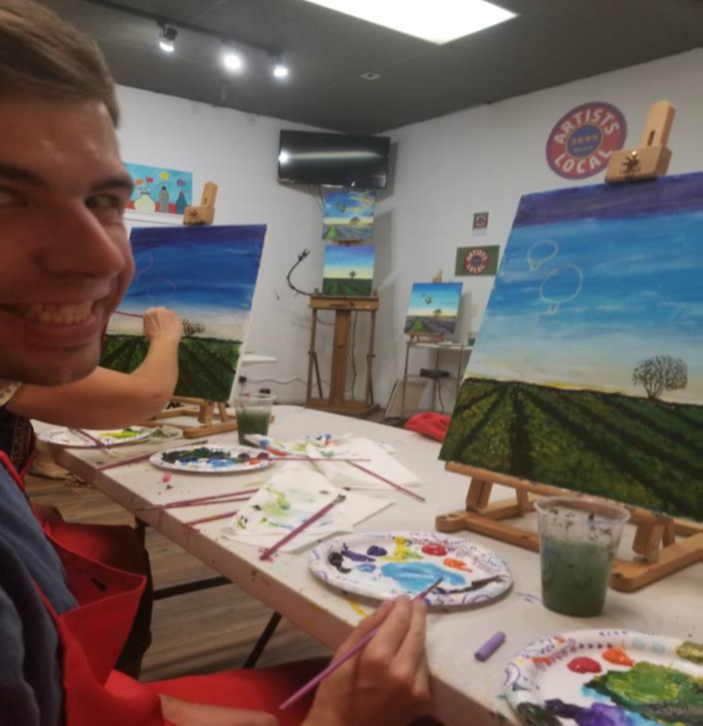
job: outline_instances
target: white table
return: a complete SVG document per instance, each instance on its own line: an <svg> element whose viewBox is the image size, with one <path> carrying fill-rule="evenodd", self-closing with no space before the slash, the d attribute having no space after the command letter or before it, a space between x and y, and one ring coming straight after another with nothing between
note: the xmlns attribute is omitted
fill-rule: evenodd
<svg viewBox="0 0 703 726"><path fill-rule="evenodd" d="M693 566L636 594L625 594L610 590L604 614L596 618L579 619L553 614L541 605L538 555L476 535L469 535L501 555L511 567L515 581L511 593L500 601L479 609L430 614L426 646L432 675L432 714L449 726L517 723L505 701L500 698L504 665L523 647L536 639L560 632L588 628L626 628L665 633L686 639L703 640L700 598L703 591L703 567ZM270 562L260 562L257 550L220 537L227 520L209 523L190 530L181 523L215 512L215 508L199 507L140 513L140 518L314 637L334 649L360 619L359 604L316 580L307 570L308 554L280 554ZM446 472L438 458L439 444L403 430L318 411L289 406L279 406L271 433L278 438L293 439L303 434L351 433L394 445L399 460L421 478L426 504L394 491L383 494L397 503L360 525L359 530L433 530L435 515L462 508L468 484L466 477ZM57 461L98 488L130 512L141 506L232 490L235 479L174 474L169 491L161 481L162 474L145 462L98 472L95 467L113 457L129 457L169 445L163 443L114 448L110 457L101 451L76 449L54 451ZM486 664L475 661L473 652L498 630L506 631L507 642ZM254 473L236 478L237 488L262 477ZM223 434L217 441L236 441L236 434ZM364 603L361 607L368 613L371 607Z"/></svg>

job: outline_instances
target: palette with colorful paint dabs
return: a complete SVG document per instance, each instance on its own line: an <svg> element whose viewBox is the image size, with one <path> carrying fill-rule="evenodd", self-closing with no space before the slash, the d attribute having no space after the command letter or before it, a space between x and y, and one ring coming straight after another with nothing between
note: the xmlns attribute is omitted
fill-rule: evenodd
<svg viewBox="0 0 703 726"><path fill-rule="evenodd" d="M459 606L488 602L502 596L510 587L513 581L507 564L489 549L465 539L424 532L387 532L383 533L363 533L338 538L320 544L312 553L310 567L313 573L323 581L344 591L376 599L392 599L404 594L417 595L441 577L442 581L426 598L430 605Z"/></svg>
<svg viewBox="0 0 703 726"><path fill-rule="evenodd" d="M522 651L506 668L506 699L525 724L536 726L659 726L663 725L690 726L703 724L703 644L662 636L622 630L588 630L567 633L535 642Z"/></svg>
<svg viewBox="0 0 703 726"><path fill-rule="evenodd" d="M142 442L154 435L155 429L138 426L131 426L121 429L99 430L87 429L83 430L71 429L66 427L51 429L40 434L38 438L43 442L60 445L69 448L94 448L100 445L110 447Z"/></svg>
<svg viewBox="0 0 703 726"><path fill-rule="evenodd" d="M154 466L169 470L202 474L241 474L268 468L275 463L267 452L236 445L215 445L193 444L155 453L149 460Z"/></svg>

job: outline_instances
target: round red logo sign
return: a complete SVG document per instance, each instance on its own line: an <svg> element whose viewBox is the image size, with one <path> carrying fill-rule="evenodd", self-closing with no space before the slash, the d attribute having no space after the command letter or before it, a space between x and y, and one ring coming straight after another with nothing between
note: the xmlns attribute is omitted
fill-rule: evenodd
<svg viewBox="0 0 703 726"><path fill-rule="evenodd" d="M607 166L610 155L624 146L627 130L625 118L617 108L608 103L592 102L577 107L566 114L559 120L550 133L546 148L547 161L554 172L566 179L583 179L604 171Z"/></svg>

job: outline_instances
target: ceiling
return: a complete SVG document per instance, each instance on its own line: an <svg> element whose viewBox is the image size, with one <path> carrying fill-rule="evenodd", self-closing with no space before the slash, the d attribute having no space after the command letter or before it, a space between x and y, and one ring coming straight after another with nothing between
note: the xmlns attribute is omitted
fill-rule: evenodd
<svg viewBox="0 0 703 726"><path fill-rule="evenodd" d="M281 48L292 73L284 82L272 78L267 52L240 46L249 63L246 73L229 75L219 63L220 41L180 28L175 54L165 54L157 48L158 29L154 21L116 11L85 0L41 0L65 18L96 38L120 84L347 133L376 133L660 58L703 46L703 0L495 0L497 4L518 14L517 18L440 47L300 0L113 0L121 6L166 17L177 27L180 21L256 44ZM362 73L379 72L379 80L364 80ZM428 0L393 0L399 4Z"/></svg>

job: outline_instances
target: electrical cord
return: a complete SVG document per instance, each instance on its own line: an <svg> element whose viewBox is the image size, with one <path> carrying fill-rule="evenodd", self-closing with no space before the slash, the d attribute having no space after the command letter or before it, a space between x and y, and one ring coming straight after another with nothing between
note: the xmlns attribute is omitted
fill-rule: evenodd
<svg viewBox="0 0 703 726"><path fill-rule="evenodd" d="M311 297L313 293L306 292L296 287L293 283L291 279L292 274L299 265L310 255L310 250L305 249L300 253L298 254L298 258L287 274L286 279L287 284L293 291L304 296Z"/></svg>
<svg viewBox="0 0 703 726"><path fill-rule="evenodd" d="M355 386L357 378L357 370L355 358L356 327L358 318L358 311L354 313L354 319L352 324L351 343L350 350L352 369L351 398L355 401Z"/></svg>
<svg viewBox="0 0 703 726"><path fill-rule="evenodd" d="M438 398L440 405L442 415L445 411L443 400L442 398L441 385L441 380L437 380L437 386Z"/></svg>

